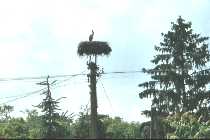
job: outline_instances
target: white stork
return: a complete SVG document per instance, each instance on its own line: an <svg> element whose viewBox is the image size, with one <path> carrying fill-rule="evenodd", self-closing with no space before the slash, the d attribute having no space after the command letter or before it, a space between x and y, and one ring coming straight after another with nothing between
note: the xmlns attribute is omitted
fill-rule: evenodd
<svg viewBox="0 0 210 140"><path fill-rule="evenodd" d="M92 41L93 40L94 32L92 29L92 33L89 37L89 41Z"/></svg>

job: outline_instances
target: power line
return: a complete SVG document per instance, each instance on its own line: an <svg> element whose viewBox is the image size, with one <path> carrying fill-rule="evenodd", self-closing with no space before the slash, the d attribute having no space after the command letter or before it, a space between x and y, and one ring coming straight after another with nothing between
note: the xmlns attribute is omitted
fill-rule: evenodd
<svg viewBox="0 0 210 140"><path fill-rule="evenodd" d="M55 86L56 86L56 87L53 88L61 87L66 86L66 84L60 85L58 84L61 84L62 83L70 80L74 77L76 76L73 76L71 77L58 82L53 83L51 86ZM81 71L81 75L82 73L83 75L86 70L82 72ZM58 85L57 87L56 85Z"/></svg>
<svg viewBox="0 0 210 140"><path fill-rule="evenodd" d="M38 90L21 95L23 96L19 95L15 96L3 97L6 98L12 98L17 97L17 98L9 100L5 102L0 104L0 105L10 103L8 102L13 102L20 99L25 98L32 95L39 93L42 91L48 90L46 89L48 88L44 88L40 90ZM57 88L57 87L54 87L54 89ZM59 87L61 86L57 86ZM1 97L1 99L2 99L2 98Z"/></svg>
<svg viewBox="0 0 210 140"><path fill-rule="evenodd" d="M114 109L112 105L111 101L109 97L103 84L100 78L97 80L99 80L104 91L104 93L110 105L112 111L114 112Z"/></svg>
<svg viewBox="0 0 210 140"><path fill-rule="evenodd" d="M12 96L2 97L0 99L5 99L10 98L21 97L27 95L29 93L26 93L17 95ZM67 81L71 79L72 78L67 78L69 79L65 79L61 81L58 82L60 83L55 83L51 84L51 86L55 86L62 83ZM31 93L31 92L30 91L30 93Z"/></svg>
<svg viewBox="0 0 210 140"><path fill-rule="evenodd" d="M44 88L40 90L38 90L24 94L13 96L4 97L0 98L1 99L12 98L17 97L14 99L12 99L3 103L0 104L0 105L5 104L11 102L13 102L20 99L25 98L31 95L38 93L47 89L48 88ZM54 89L60 87L66 86L66 84L64 85L60 85L58 84L62 84L62 83L70 80L74 77L70 77L70 78L62 80L63 81L59 81L59 83L55 83L51 84L51 86L55 86L56 87L51 87Z"/></svg>
<svg viewBox="0 0 210 140"><path fill-rule="evenodd" d="M77 76L81 76L88 75L83 73L86 71L84 71L78 74L61 75L54 75L49 77L52 78L71 77L67 79L65 79L63 80L58 83L53 83L52 86L58 85L66 81L68 81L72 79L72 78ZM8 81L19 80L23 80L40 79L44 79L47 77L45 76L42 76L38 77L27 77L11 78L0 78L0 81ZM41 90L35 91L28 95L28 93L26 94L17 95L13 96L4 97L0 98L1 99L12 98L16 98L11 100L10 100L6 102L6 103L17 100L18 99L24 98L41 91L45 89L43 89ZM100 73L101 75L116 74L130 74L141 73L144 71L140 70L136 70L138 71L118 71L106 72ZM106 95L106 91L104 87L102 81L101 83L103 88L105 92L104 92ZM66 85L61 85L53 88L55 88L65 86L67 85L65 84ZM107 98L109 101L109 102L111 101ZM118 78L120 77L115 77L117 78ZM107 94L106 97L108 97ZM114 77L110 77L113 78L114 78Z"/></svg>
<svg viewBox="0 0 210 140"><path fill-rule="evenodd" d="M47 76L40 76L38 77L25 77L11 78L0 78L0 82L3 81L16 81L19 80L17 81L22 80L35 80L46 79ZM69 77L73 77L85 75L87 74L79 73L81 74L77 74L65 75L55 75L49 77L51 78L58 78Z"/></svg>
<svg viewBox="0 0 210 140"><path fill-rule="evenodd" d="M35 80L46 79L47 76L38 76L36 77L25 77L9 78L0 78L0 82L3 81L14 81L19 80L17 81L22 80ZM53 75L49 77L52 78L57 78L70 77L83 76L88 74L83 73L85 72L83 71L82 73L76 74L59 75ZM134 73L138 73L143 71L114 71L116 72L111 72L99 73L103 75L104 74L119 74Z"/></svg>
<svg viewBox="0 0 210 140"><path fill-rule="evenodd" d="M67 83L65 84L63 84L61 83L67 82L70 80L71 80L71 78L67 78L69 79L66 79L60 82L60 83L56 83L51 86L55 86L51 88L54 89L60 87L64 87L68 85ZM58 85L61 84L62 84L63 85Z"/></svg>
<svg viewBox="0 0 210 140"><path fill-rule="evenodd" d="M101 78L97 79L101 81L100 82L104 91L106 97L109 102L112 112L113 117L115 112L115 111L112 105L111 101L109 97L103 84L101 80L99 79ZM111 126L113 126L113 122L114 120L112 118L111 122Z"/></svg>
<svg viewBox="0 0 210 140"><path fill-rule="evenodd" d="M52 84L52 86L57 85L64 82L71 80L73 77L78 76L80 76L78 74L73 76L72 76L69 78L63 80L59 82L54 82L56 83ZM84 71L79 74L82 75L87 75L83 73L87 70ZM50 76L50 78L51 78L51 77Z"/></svg>
<svg viewBox="0 0 210 140"><path fill-rule="evenodd" d="M54 89L58 87L62 87L67 85L66 84L62 85L58 85L62 83L70 80L74 77L84 75L88 75L83 73L86 71L84 71L79 74L63 75L58 75L50 76L50 78L54 78L67 77L71 77L66 79L65 79L56 83L51 84L51 86L57 86L52 89ZM1 99L16 98L11 100L10 100L4 103L6 103L16 101L18 99L24 98L34 94L41 91L45 89L46 91L46 88L36 91L24 94L16 95L12 96L2 97L0 99ZM6 81L23 80L32 80L36 79L37 80L44 79L47 77L45 76L41 76L39 77L27 77L11 78L0 78L0 81ZM142 72L140 71L123 71L125 72L121 71L122 72L117 71L119 72L113 72L101 73L104 74L120 74L133 73ZM102 86L104 85L101 82ZM104 90L106 89L103 86ZM109 102L111 101L108 98ZM2 104L4 104L3 102Z"/></svg>
<svg viewBox="0 0 210 140"><path fill-rule="evenodd" d="M13 102L20 99L25 98L34 94L40 93L40 92L45 90L48 88L44 88L40 90L38 90L24 94L13 96L4 97L0 98L0 99L11 98L17 97L14 99L12 99L3 103L0 104L0 105L5 104L11 102ZM61 81L60 83L62 83ZM65 79L65 81L66 81L66 80Z"/></svg>
<svg viewBox="0 0 210 140"><path fill-rule="evenodd" d="M9 102L13 102L20 99L25 98L34 94L40 93L40 92L45 90L48 88L45 88L31 92L27 93L23 96L15 98L16 99L9 100L5 102L0 104L1 105L9 103Z"/></svg>
<svg viewBox="0 0 210 140"><path fill-rule="evenodd" d="M46 79L47 76L39 76L37 77L25 77L9 78L0 78L0 82L5 81L13 81L28 80L35 80ZM82 73L77 74L61 75L54 75L50 76L51 80L53 78L60 78L69 77L84 76L88 74L86 74L82 72ZM144 71L113 71L115 72L110 72L100 73L101 75L106 74L104 75L109 74L122 74L137 73L141 73Z"/></svg>
<svg viewBox="0 0 210 140"><path fill-rule="evenodd" d="M80 76L88 75L83 73L87 70L84 71L78 74L61 75L54 75L49 77L52 78L58 78L71 77L66 79L65 79L61 81L59 82L61 83L56 83L52 84L52 86L57 85L64 82L69 80L73 78L73 77ZM11 78L0 78L0 82L2 81L6 81L21 80L35 80L46 79L46 76L40 76L38 77L27 77ZM141 73L144 71L140 70L136 70L138 71L116 71L108 72L100 73L101 75L116 74L130 74ZM13 98L23 96L21 95L23 94L19 95L4 97L0 98L0 99ZM112 78L116 78L114 77L109 77ZM115 77L118 78L120 77ZM23 95L25 95L24 93Z"/></svg>
<svg viewBox="0 0 210 140"><path fill-rule="evenodd" d="M26 94L22 94L18 95L10 96L5 97L1 97L0 99L4 99L11 98L19 97L24 95Z"/></svg>
<svg viewBox="0 0 210 140"><path fill-rule="evenodd" d="M35 80L46 79L47 76L39 76L37 77L25 77L9 78L0 78L0 82L3 81L9 81L24 80ZM131 74L140 73L144 73L144 71L142 70L135 70L133 71L118 71L106 72L100 73L101 75L114 74ZM49 77L51 78L58 78L69 77L84 76L88 74L80 73L79 74L75 74L61 75L53 75ZM168 70L151 70L151 72L165 72ZM208 70L210 69L204 69L206 70L201 70L203 71Z"/></svg>
<svg viewBox="0 0 210 140"><path fill-rule="evenodd" d="M38 80L46 78L46 76L42 76L38 77L25 77L11 78L0 78L0 81L10 81L23 80Z"/></svg>
<svg viewBox="0 0 210 140"><path fill-rule="evenodd" d="M106 75L106 78L104 75L103 80L112 79L127 79L125 78L130 79L139 79L139 77L135 76L122 75L118 75L110 76Z"/></svg>
<svg viewBox="0 0 210 140"><path fill-rule="evenodd" d="M142 70L138 70L136 71L119 71L107 72L101 73L102 75L105 74L128 74L131 73L129 74L136 73L143 73L143 71Z"/></svg>

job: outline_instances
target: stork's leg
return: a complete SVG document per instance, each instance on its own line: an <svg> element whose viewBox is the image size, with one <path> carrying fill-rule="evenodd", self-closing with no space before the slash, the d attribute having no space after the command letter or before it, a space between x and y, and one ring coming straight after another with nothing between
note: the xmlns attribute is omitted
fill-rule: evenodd
<svg viewBox="0 0 210 140"><path fill-rule="evenodd" d="M89 57L89 62L91 62L91 54Z"/></svg>

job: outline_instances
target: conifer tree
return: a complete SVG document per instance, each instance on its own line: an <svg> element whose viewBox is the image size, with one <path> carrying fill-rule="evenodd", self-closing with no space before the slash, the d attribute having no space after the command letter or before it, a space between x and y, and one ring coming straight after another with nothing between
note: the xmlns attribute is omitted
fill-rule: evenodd
<svg viewBox="0 0 210 140"><path fill-rule="evenodd" d="M45 97L41 103L34 107L38 107L43 113L42 117L41 115L43 126L43 136L46 138L54 138L58 137L58 133L60 128L60 124L58 122L60 118L60 116L58 112L56 111L60 110L58 104L60 99L65 98L63 97L62 97L56 100L52 98L50 89L49 82L48 83L49 76L48 76L46 81L37 84L43 85L47 85L47 91L45 91L42 93L46 96Z"/></svg>
<svg viewBox="0 0 210 140"><path fill-rule="evenodd" d="M171 31L168 31L166 34L162 33L163 39L159 46L155 46L155 50L157 51L157 54L151 62L156 66L151 69L147 69L143 68L143 71L151 76L151 81L146 82L139 84L139 87L143 87L145 89L139 93L140 99L145 98L152 97L152 105L156 105L156 110L161 113L167 113L184 112L188 111L192 112L203 113L207 111L206 102L210 101L210 91L205 88L210 80L210 69L206 69L206 65L210 58L208 47L208 37L203 37L199 34L193 33L191 26L191 22L187 22L179 16L176 23L171 22L172 26ZM150 113L150 111L146 111L144 113Z"/></svg>
<svg viewBox="0 0 210 140"><path fill-rule="evenodd" d="M56 137L56 131L58 130L56 130L59 126L58 122L57 121L59 118L59 114L56 112L60 109L58 109L58 104L59 102L51 97L47 92L45 92L46 96L43 100L37 107L41 109L41 110L44 114L42 115L43 129L43 133L44 133L43 135L47 138L51 138Z"/></svg>

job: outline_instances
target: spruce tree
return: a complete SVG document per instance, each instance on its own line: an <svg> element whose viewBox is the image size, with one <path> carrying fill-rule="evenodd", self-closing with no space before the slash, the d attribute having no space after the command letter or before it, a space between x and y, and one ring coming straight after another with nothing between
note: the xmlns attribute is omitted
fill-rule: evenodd
<svg viewBox="0 0 210 140"><path fill-rule="evenodd" d="M172 22L172 27L170 32L169 30L166 34L162 33L163 40L160 42L160 46L154 46L157 54L151 62L156 66L151 69L147 69L143 68L143 72L144 72L150 75L152 80L150 81L139 84L139 87L143 87L143 91L139 93L140 99L145 98L152 97L152 105L156 105L156 110L160 113L166 113L185 112L187 111L201 113L201 114L207 111L207 107L205 105L206 101L208 102L210 99L210 92L205 88L210 80L210 69L206 68L207 63L210 59L208 47L208 37L203 37L199 34L193 33L191 26L191 22L186 22L182 17L178 17L177 21L176 23ZM150 116L150 111L146 111L143 113L149 113Z"/></svg>
<svg viewBox="0 0 210 140"><path fill-rule="evenodd" d="M45 94L45 98L43 100L40 104L35 107L38 107L43 113L42 117L41 115L43 126L42 130L44 138L54 138L58 137L58 133L60 128L60 124L58 122L60 118L59 112L58 114L57 111L60 110L58 104L59 104L59 100L63 98L63 97L60 98L56 100L52 98L51 93L51 91L49 89L46 91L42 93ZM47 84L49 85L48 81Z"/></svg>

